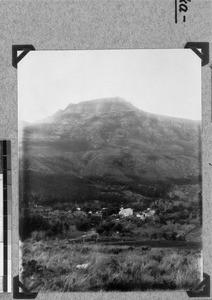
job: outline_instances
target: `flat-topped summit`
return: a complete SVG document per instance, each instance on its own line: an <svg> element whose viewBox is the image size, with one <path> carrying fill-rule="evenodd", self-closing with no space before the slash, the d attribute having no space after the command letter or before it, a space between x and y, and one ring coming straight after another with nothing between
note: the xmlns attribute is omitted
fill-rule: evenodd
<svg viewBox="0 0 212 300"><path fill-rule="evenodd" d="M61 109L51 116L36 122L34 123L57 123L63 120L72 120L72 117L80 117L79 116L84 118L87 114L89 116L96 115L101 115L108 114L112 116L114 114L116 115L120 113L123 114L130 112L143 119L143 120L147 118L170 123L179 123L179 124L183 123L184 125L193 126L193 124L199 125L200 122L198 121L167 116L163 115L159 115L141 110L133 105L132 103L120 97L112 97L108 98L103 98L84 101L75 104L71 102L65 109Z"/></svg>
<svg viewBox="0 0 212 300"><path fill-rule="evenodd" d="M76 114L81 115L91 114L95 115L100 114L108 114L118 112L125 112L132 111L137 112L141 111L132 104L124 99L120 97L111 97L109 98L103 98L84 101L74 104L75 103L71 103L63 110L58 110L55 114L37 122L35 123L46 123L57 122L62 119L66 119Z"/></svg>
<svg viewBox="0 0 212 300"><path fill-rule="evenodd" d="M113 97L111 98L104 98L91 100L87 101L83 101L77 104L70 104L61 112L59 113L66 113L64 114L71 113L77 113L82 114L91 113L95 114L104 113L108 113L116 111L135 111L138 109L126 100L119 97Z"/></svg>

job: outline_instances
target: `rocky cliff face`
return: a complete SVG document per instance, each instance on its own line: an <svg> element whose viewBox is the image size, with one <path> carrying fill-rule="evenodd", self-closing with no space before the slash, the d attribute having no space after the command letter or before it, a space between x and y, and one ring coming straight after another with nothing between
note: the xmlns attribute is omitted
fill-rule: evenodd
<svg viewBox="0 0 212 300"><path fill-rule="evenodd" d="M20 143L20 149L21 169L44 175L70 175L79 178L95 177L106 178L124 183L135 180L139 182L147 182L192 179L199 178L201 166L200 131L200 122L155 115L141 111L128 102L120 98L109 98L82 102L78 104L70 104L65 110L61 110L51 117L36 124L24 126L23 137Z"/></svg>

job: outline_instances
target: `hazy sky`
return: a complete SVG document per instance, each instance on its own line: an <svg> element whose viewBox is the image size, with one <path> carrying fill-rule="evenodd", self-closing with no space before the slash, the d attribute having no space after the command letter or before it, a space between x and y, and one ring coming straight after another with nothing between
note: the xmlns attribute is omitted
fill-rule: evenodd
<svg viewBox="0 0 212 300"><path fill-rule="evenodd" d="M100 98L113 97L120 97L125 99L133 104L142 110L158 114L190 119L201 120L201 59L189 49L178 49L154 50L80 50L62 51L31 51L18 63L18 88L19 118L26 121L33 122L44 118L53 114L60 109L64 109L68 104Z"/></svg>

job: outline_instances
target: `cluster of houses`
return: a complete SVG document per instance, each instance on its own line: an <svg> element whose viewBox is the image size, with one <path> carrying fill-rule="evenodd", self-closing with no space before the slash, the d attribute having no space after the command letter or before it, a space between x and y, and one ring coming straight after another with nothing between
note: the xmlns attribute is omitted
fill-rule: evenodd
<svg viewBox="0 0 212 300"><path fill-rule="evenodd" d="M54 218L60 217L73 218L71 217L79 218L90 217L92 216L102 218L107 211L107 208L102 208L101 210L94 212L90 211L87 213L83 211L82 211L80 207L77 207L74 211L70 210L66 211L54 210L53 208L41 206L39 205L35 205L34 208L37 212L41 212L47 217L56 217ZM116 218L136 217L142 220L145 220L150 218L154 218L155 214L155 210L148 208L146 211L134 213L132 208L125 208L122 206L118 214L114 214L110 216Z"/></svg>
<svg viewBox="0 0 212 300"><path fill-rule="evenodd" d="M154 217L156 212L154 211L156 210L151 210L150 208L146 208L148 209L146 210L141 213L135 213L135 216L140 219L143 220L147 219L148 218L152 218ZM119 212L119 216L124 217L128 217L133 216L133 210L130 208L126 208L125 210L122 206Z"/></svg>
<svg viewBox="0 0 212 300"><path fill-rule="evenodd" d="M149 207L148 209L141 213L137 213L136 216L137 217L141 219L142 220L144 220L148 218L154 218L156 212L154 211L156 210L151 210Z"/></svg>

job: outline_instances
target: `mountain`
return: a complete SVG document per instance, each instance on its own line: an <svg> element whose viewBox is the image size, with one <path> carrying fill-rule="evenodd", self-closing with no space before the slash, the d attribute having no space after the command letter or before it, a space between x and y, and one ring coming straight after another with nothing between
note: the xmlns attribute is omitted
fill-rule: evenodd
<svg viewBox="0 0 212 300"><path fill-rule="evenodd" d="M104 98L87 101L83 101L77 104L69 104L64 110L60 110L57 112L52 116L46 119L39 122L39 123L43 123L49 122L47 123L57 122L61 120L61 119L68 118L74 114L81 114L79 115L110 113L117 112L121 110L122 111L138 111L138 109L129 102L119 97L114 97L112 98Z"/></svg>
<svg viewBox="0 0 212 300"><path fill-rule="evenodd" d="M52 116L35 124L27 124L23 130L23 135L20 141L20 169L22 174L29 174L24 180L29 189L35 190L36 185L42 192L54 190L62 186L68 193L74 180L100 180L127 184L131 182L144 183L165 182L198 181L201 173L200 122L157 115L142 111L123 99L119 98L108 98L88 101L68 105L66 109L59 111Z"/></svg>

